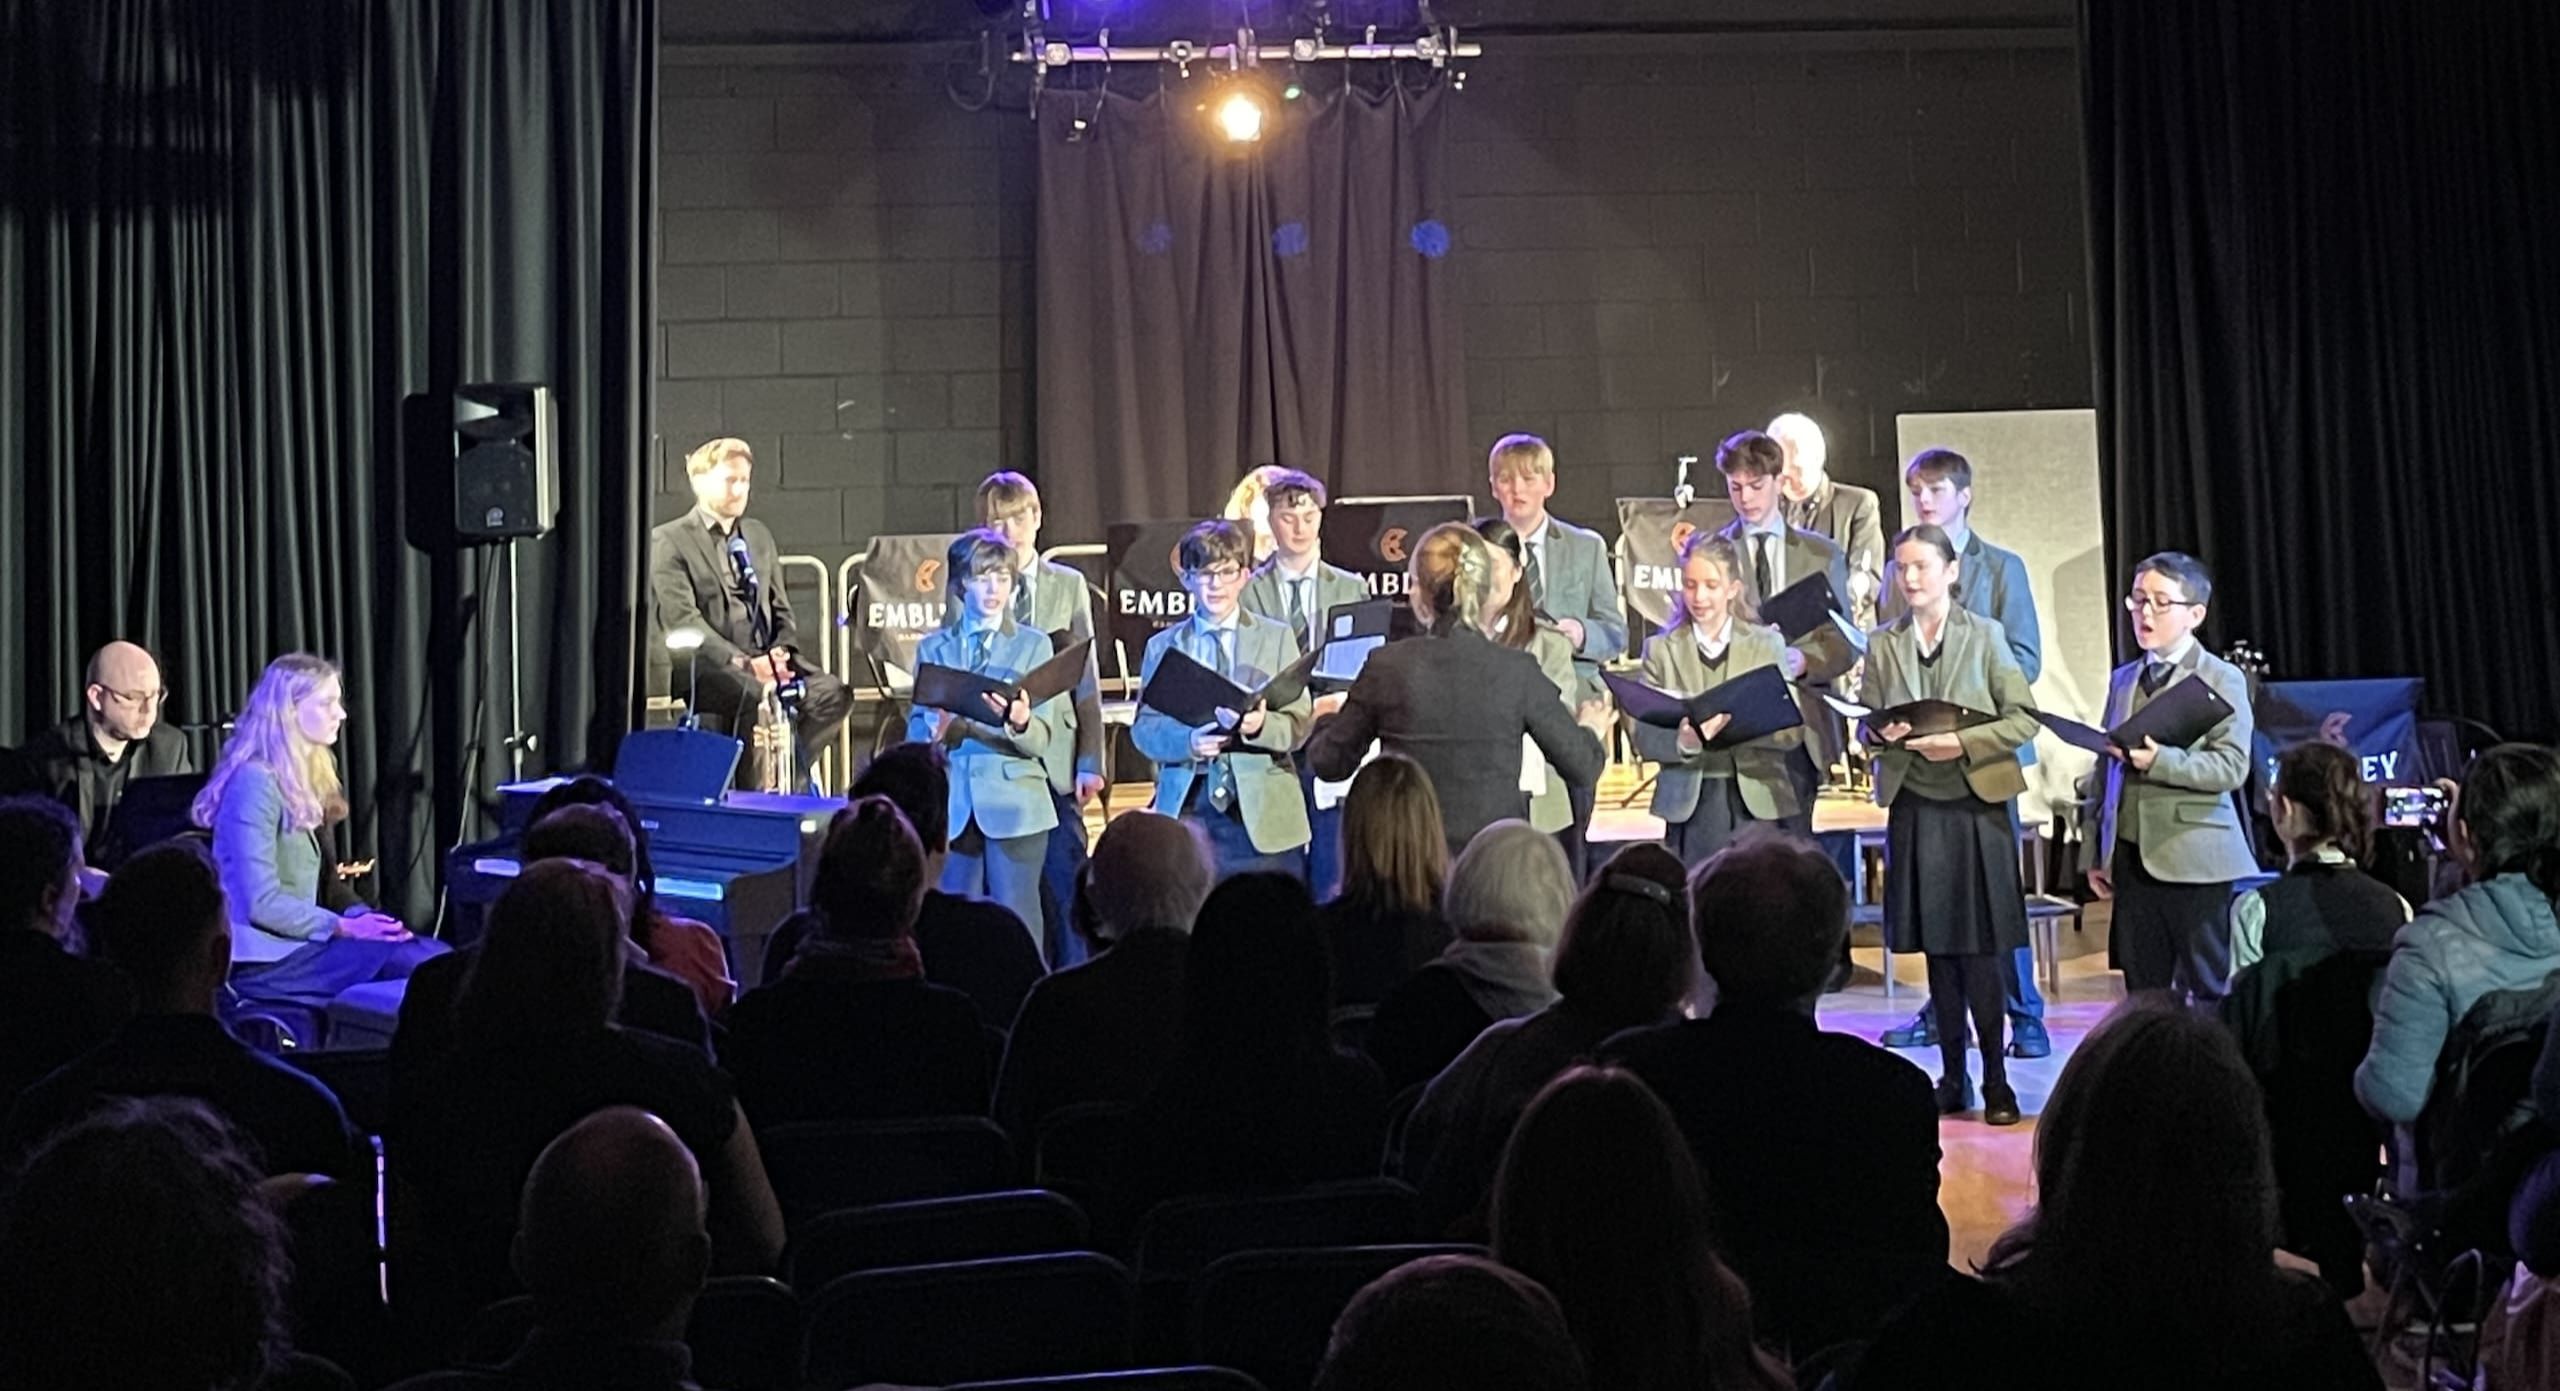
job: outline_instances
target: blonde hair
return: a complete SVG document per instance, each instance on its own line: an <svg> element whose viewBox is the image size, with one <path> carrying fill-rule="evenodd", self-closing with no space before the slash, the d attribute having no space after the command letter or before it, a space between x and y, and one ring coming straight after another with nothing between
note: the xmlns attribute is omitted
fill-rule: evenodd
<svg viewBox="0 0 2560 1391"><path fill-rule="evenodd" d="M1468 523L1450 522L1434 526L1410 551L1407 571L1409 600L1426 628L1443 633L1453 624L1483 632L1493 583L1491 546Z"/></svg>
<svg viewBox="0 0 2560 1391"><path fill-rule="evenodd" d="M1551 447L1541 437L1526 433L1515 433L1504 436L1495 443L1489 455L1489 477L1495 481L1519 475L1553 477L1555 466Z"/></svg>
<svg viewBox="0 0 2560 1391"><path fill-rule="evenodd" d="M1222 514L1225 519L1239 523L1250 541L1252 562L1257 563L1275 548L1267 523L1254 519L1254 508L1262 503L1267 517L1266 493L1276 481L1297 471L1277 465L1262 465L1248 472L1231 493Z"/></svg>
<svg viewBox="0 0 2560 1391"><path fill-rule="evenodd" d="M295 711L328 683L340 680L339 668L325 659L305 653L290 653L272 660L253 689L205 785L192 806L191 819L199 826L210 828L228 784L243 766L253 763L265 769L278 784L287 827L310 831L345 817L349 809L329 747L312 742L301 733Z"/></svg>
<svg viewBox="0 0 2560 1391"><path fill-rule="evenodd" d="M983 527L1041 506L1039 492L1032 480L1019 472L1007 470L990 474L980 483L976 496L977 517Z"/></svg>
<svg viewBox="0 0 2560 1391"><path fill-rule="evenodd" d="M1444 900L1444 916L1457 937L1472 941L1520 941L1552 947L1575 898L1575 886L1562 849L1553 836L1536 830L1525 821L1508 818L1492 822L1477 832L1454 862Z"/></svg>
<svg viewBox="0 0 2560 1391"><path fill-rule="evenodd" d="M1711 560L1723 571L1728 582L1738 584L1742 575L1738 547L1732 539L1716 532L1700 530L1692 533L1678 551L1678 567L1684 571L1689 561L1702 556ZM1736 623L1757 623L1757 612L1747 593L1736 593L1729 602L1731 617ZM1661 631L1668 633L1689 624L1691 620L1684 597L1676 595Z"/></svg>
<svg viewBox="0 0 2560 1391"><path fill-rule="evenodd" d="M698 477L709 472L732 457L743 456L752 464L752 449L745 440L734 437L722 437L705 442L686 457L686 469L689 477Z"/></svg>

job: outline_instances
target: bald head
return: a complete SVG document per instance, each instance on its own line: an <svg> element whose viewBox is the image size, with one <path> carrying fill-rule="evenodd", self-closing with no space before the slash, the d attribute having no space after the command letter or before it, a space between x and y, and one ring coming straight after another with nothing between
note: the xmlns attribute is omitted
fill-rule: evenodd
<svg viewBox="0 0 2560 1391"><path fill-rule="evenodd" d="M89 660L84 698L86 717L103 746L118 746L145 738L157 723L163 683L158 664L148 651L134 643L118 640L101 647Z"/></svg>
<svg viewBox="0 0 2560 1391"><path fill-rule="evenodd" d="M710 1243L706 1225L706 1193L694 1155L664 1122L645 1111L620 1106L592 1114L553 1140L536 1160L523 1190L514 1255L517 1273L535 1300L541 1326L613 1337L680 1338L708 1270Z"/></svg>
<svg viewBox="0 0 2560 1391"><path fill-rule="evenodd" d="M1209 857L1196 832L1180 821L1154 812L1138 811L1113 818L1092 851L1082 892L1089 934L1104 942L1115 942L1144 927L1169 928L1188 932L1213 883Z"/></svg>

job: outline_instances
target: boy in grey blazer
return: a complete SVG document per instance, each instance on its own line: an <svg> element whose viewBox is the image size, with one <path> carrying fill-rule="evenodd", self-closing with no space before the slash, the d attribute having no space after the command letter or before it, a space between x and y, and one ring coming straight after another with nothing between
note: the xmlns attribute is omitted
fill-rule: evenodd
<svg viewBox="0 0 2560 1391"><path fill-rule="evenodd" d="M2163 551L2138 564L2126 602L2140 656L2111 675L2103 724L2112 729L2180 680L2205 680L2235 712L2189 748L2164 748L2152 740L2104 761L2095 780L2093 889L2115 901L2110 950L2129 990L2164 989L2199 1005L2215 1005L2227 993L2231 971L2227 909L2237 880L2256 874L2260 868L2230 795L2247 780L2254 728L2245 678L2237 668L2206 650L2194 634L2207 613L2213 582L2204 566L2189 555Z"/></svg>
<svg viewBox="0 0 2560 1391"><path fill-rule="evenodd" d="M1795 527L1786 518L1781 481L1785 464L1781 446L1764 432L1746 430L1721 442L1715 462L1736 515L1715 534L1731 543L1741 568L1740 578L1748 605L1756 612L1774 595L1818 572L1827 576L1835 593L1846 603L1851 592L1846 561L1839 547L1825 536ZM1795 768L1803 800L1809 807L1823 779L1845 745L1839 718L1821 698L1821 692L1855 664L1859 655L1845 635L1827 627L1802 637L1785 651L1786 676L1795 683L1804 720L1804 740Z"/></svg>
<svg viewBox="0 0 2560 1391"><path fill-rule="evenodd" d="M1131 730L1132 742L1157 765L1155 809L1202 828L1220 878L1250 870L1302 874L1310 829L1291 754L1309 722L1311 702L1303 690L1283 705L1234 711L1232 724L1189 727L1143 702ZM1184 585L1194 602L1191 618L1158 632L1147 644L1141 681L1152 681L1167 652L1176 650L1248 689L1260 686L1297 659L1301 652L1287 625L1245 613L1239 601L1251 560L1252 543L1240 526L1221 519L1194 525L1176 549Z"/></svg>
<svg viewBox="0 0 2560 1391"><path fill-rule="evenodd" d="M1336 605L1361 602L1370 596L1364 578L1321 560L1323 511L1328 497L1322 482L1299 470L1279 469L1266 476L1264 498L1272 552L1247 579L1241 600L1244 612L1285 625L1296 636L1301 654L1323 643L1327 613ZM1340 806L1318 807L1311 765L1299 759L1299 781L1311 828L1305 876L1315 897L1322 902L1338 890L1341 876ZM1320 718L1339 709L1347 693L1335 692L1313 699L1310 718Z"/></svg>

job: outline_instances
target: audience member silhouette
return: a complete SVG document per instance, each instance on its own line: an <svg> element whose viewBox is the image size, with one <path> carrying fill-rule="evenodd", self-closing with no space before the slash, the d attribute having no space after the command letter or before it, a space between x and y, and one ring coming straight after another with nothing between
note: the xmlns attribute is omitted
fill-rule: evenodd
<svg viewBox="0 0 2560 1391"><path fill-rule="evenodd" d="M1685 872L1679 860L1660 845L1648 843L1621 848L1587 884L1565 919L1550 973L1560 998L1536 1014L1492 1024L1428 1085L1404 1129L1399 1171L1421 1191L1425 1229L1473 1239L1484 1230L1481 1210L1503 1147L1523 1109L1546 1083L1618 1032L1673 1020L1698 980L1696 944L1688 924Z"/></svg>
<svg viewBox="0 0 2560 1391"><path fill-rule="evenodd" d="M282 1366L288 1349L285 1315L288 1262L283 1224L259 1189L261 1174L235 1129L198 1101L166 1098L114 1101L47 1141L31 1156L0 1209L0 1385L19 1391L74 1387L86 1391L249 1391Z"/></svg>
<svg viewBox="0 0 2560 1391"><path fill-rule="evenodd" d="M964 992L976 1003L983 1024L1010 1031L1027 994L1045 973L1041 957L1019 915L993 900L945 892L938 887L948 853L948 758L941 746L925 743L898 744L875 755L851 788L852 797L883 796L898 807L917 836L925 855L926 889L913 930L928 982ZM762 979L777 980L815 921L813 913L802 912L780 927L767 944Z"/></svg>
<svg viewBox="0 0 2560 1391"><path fill-rule="evenodd" d="M0 800L0 1106L7 1105L38 1080L105 1041L134 1011L132 989L120 971L77 955L65 944L76 940L74 914L80 900L81 838L73 812L48 798L22 796Z"/></svg>
<svg viewBox="0 0 2560 1391"><path fill-rule="evenodd" d="M357 1137L336 1097L310 1076L247 1047L222 1026L215 1009L230 963L228 910L216 869L200 844L176 839L133 855L112 875L94 908L92 931L104 955L134 984L139 1010L112 1038L27 1091L8 1115L0 1151L14 1161L49 1135L115 1097L178 1096L204 1102L238 1130L263 1173L311 1173L348 1181L371 1181L371 1149Z"/></svg>
<svg viewBox="0 0 2560 1391"><path fill-rule="evenodd" d="M1470 841L1453 867L1443 909L1455 937L1440 955L1390 992L1381 1002L1365 1045L1393 1091L1425 1083L1446 1067L1490 1024L1535 1013L1555 1000L1547 959L1574 896L1574 882L1561 847L1523 820L1501 820L1487 826Z"/></svg>
<svg viewBox="0 0 2560 1391"><path fill-rule="evenodd" d="M1727 1258L1753 1291L1762 1336L1796 1356L1866 1334L1895 1306L1944 1272L1950 1232L1938 1202L1938 1117L1928 1076L1911 1063L1856 1037L1820 1030L1813 1011L1847 932L1847 888L1831 861L1809 841L1772 828L1752 828L1698 867L1690 880L1690 910L1702 966L1717 992L1708 1017L1632 1032L1602 1046L1600 1059L1634 1071L1669 1107L1698 1162Z"/></svg>
<svg viewBox="0 0 2560 1391"><path fill-rule="evenodd" d="M2217 1021L2156 997L2136 996L2091 1032L2069 1060L2038 1122L2036 1210L1994 1244L1978 1278L1950 1278L1898 1314L1877 1334L1850 1383L1856 1388L2043 1387L2067 1366L2076 1385L2113 1387L2380 1387L2383 1383L2331 1291L2318 1279L2274 1264L2276 1197L2261 1099L2233 1041Z"/></svg>
<svg viewBox="0 0 2560 1391"><path fill-rule="evenodd" d="M985 1113L992 1061L976 1008L965 993L929 984L912 930L925 888L926 858L911 825L887 797L862 797L834 816L822 849L812 894L817 922L780 978L752 990L733 1008L720 1056L750 1120L761 1127L794 1122Z"/></svg>
<svg viewBox="0 0 2560 1391"><path fill-rule="evenodd" d="M1641 1081L1621 1070L1576 1066L1550 1082L1530 1103L1503 1153L1494 1202L1493 1247L1497 1260L1539 1282L1559 1300L1595 1384L1625 1391L1787 1391L1794 1383L1780 1362L1754 1345L1750 1294L1714 1248L1702 1179L1671 1114Z"/></svg>
<svg viewBox="0 0 2560 1391"><path fill-rule="evenodd" d="M1313 1391L1574 1391L1606 1385L1590 1379L1556 1299L1528 1277L1478 1256L1445 1255L1422 1258L1394 1269L1359 1291L1335 1324Z"/></svg>
<svg viewBox="0 0 2560 1391"><path fill-rule="evenodd" d="M1401 754L1383 753L1358 771L1344 804L1340 828L1343 869L1340 891L1320 912L1334 967L1334 996L1336 1005L1371 1006L1447 947L1451 936L1440 907L1450 862L1436 794L1422 766Z"/></svg>
<svg viewBox="0 0 2560 1391"><path fill-rule="evenodd" d="M622 823L632 841L632 865L626 874L635 892L630 935L654 966L687 984L695 993L705 1017L719 1020L738 994L723 938L709 924L671 912L658 896L646 822L624 793L607 779L585 774L558 784L543 792L528 811L525 826L537 826L559 809L592 806L609 812ZM536 858L527 852L520 859Z"/></svg>
<svg viewBox="0 0 2560 1391"><path fill-rule="evenodd" d="M1327 967L1311 901L1301 879L1280 873L1248 873L1232 876L1211 893L1199 912L1187 960L1180 1040L1158 1084L1130 1118L1120 1212L1133 1217L1161 1200L1184 1195L1267 1190L1375 1174L1383 1139L1386 1093L1368 1061L1335 1050L1329 1031Z"/></svg>
<svg viewBox="0 0 2560 1391"><path fill-rule="evenodd" d="M524 1179L543 1147L595 1109L635 1105L663 1118L698 1158L708 1183L715 1262L723 1273L763 1273L780 1254L780 1215L755 1145L726 1078L695 1050L613 1023L626 947L618 891L607 874L581 862L553 859L528 866L496 903L455 1005L456 1046L411 1085L395 1089L390 1152L394 1169L416 1197L417 1270L395 1289L419 1300L414 1314L431 1329L446 1329L489 1301L514 1292L508 1258Z"/></svg>
<svg viewBox="0 0 2560 1391"><path fill-rule="evenodd" d="M1011 1033L996 1089L994 1116L1023 1145L1032 1143L1042 1120L1068 1106L1098 1103L1133 1105L1150 1093L1178 1042L1183 1008L1185 967L1193 921L1212 887L1208 853L1195 832L1173 818L1141 810L1115 817L1097 840L1082 874L1070 917L1093 949L1090 961L1046 977L1031 991Z"/></svg>

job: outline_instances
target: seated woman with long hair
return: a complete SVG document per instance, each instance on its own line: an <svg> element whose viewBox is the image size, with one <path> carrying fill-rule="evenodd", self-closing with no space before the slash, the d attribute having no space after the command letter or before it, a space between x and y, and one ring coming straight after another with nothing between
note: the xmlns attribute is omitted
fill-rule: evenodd
<svg viewBox="0 0 2560 1391"><path fill-rule="evenodd" d="M1755 1344L1749 1292L1720 1256L1710 1228L1704 1181L1671 1113L1639 1078L1616 1068L1571 1067L1531 1100L1501 1157L1493 1204L1493 1252L1503 1264L1540 1282L1557 1298L1591 1371L1591 1385L1623 1391L1785 1391L1794 1384L1782 1364Z"/></svg>
<svg viewBox="0 0 2560 1391"><path fill-rule="evenodd" d="M2067 1064L2041 1116L2036 1143L2036 1209L1994 1244L1978 1279L1949 1279L1880 1329L1848 1384L1855 1388L2029 1388L2056 1384L2200 1388L2379 1388L2383 1384L2335 1296L2320 1280L2275 1264L2276 1193L2261 1097L2226 1028L2155 993L2130 998L2088 1035Z"/></svg>
<svg viewBox="0 0 2560 1391"><path fill-rule="evenodd" d="M1449 862L1437 799L1427 774L1411 758L1384 753L1358 771L1345 802L1341 828L1342 878L1340 893L1320 910L1320 920L1331 952L1335 1005L1372 1005L1447 946L1450 934L1440 908Z"/></svg>
<svg viewBox="0 0 2560 1391"><path fill-rule="evenodd" d="M696 1155L708 1193L714 1265L724 1273L764 1274L781 1253L781 1217L753 1138L726 1078L695 1048L614 1024L628 948L620 889L605 872L582 861L548 860L527 867L497 900L454 1005L454 1047L414 1078L395 1078L388 1138L393 1170L415 1202L412 1276L405 1283L424 1327L446 1327L516 1288L509 1257L523 1181L546 1144L585 1116L612 1105L637 1106L664 1120Z"/></svg>
<svg viewBox="0 0 2560 1391"><path fill-rule="evenodd" d="M1551 1079L1615 1034L1674 1020L1699 983L1698 955L1690 924L1683 866L1661 845L1641 843L1622 848L1592 877L1566 917L1550 971L1559 999L1533 1015L1494 1023L1428 1084L1404 1130L1402 1152L1393 1165L1420 1190L1425 1230L1471 1239L1481 1232L1480 1210L1504 1142L1529 1101Z"/></svg>
<svg viewBox="0 0 2560 1391"><path fill-rule="evenodd" d="M191 813L196 824L208 829L231 915L232 989L249 1002L273 1002L318 1011L346 989L369 981L405 979L422 960L447 950L441 943L416 939L398 919L357 903L338 910L323 905L323 889L338 886L321 834L350 812L331 751L346 720L339 672L325 659L294 652L271 661L251 693Z"/></svg>

